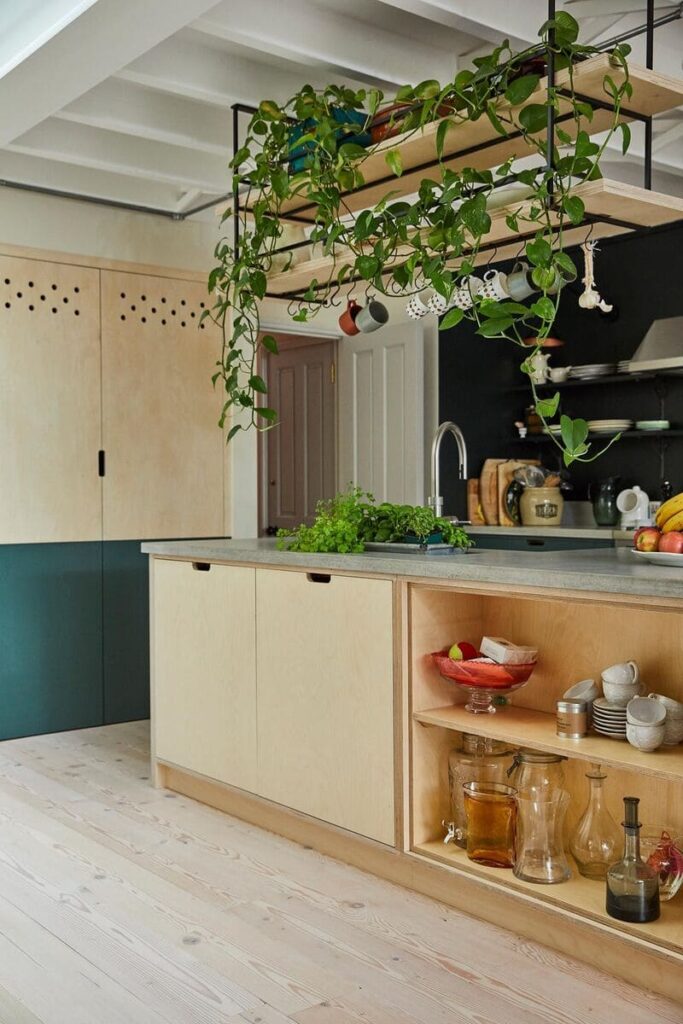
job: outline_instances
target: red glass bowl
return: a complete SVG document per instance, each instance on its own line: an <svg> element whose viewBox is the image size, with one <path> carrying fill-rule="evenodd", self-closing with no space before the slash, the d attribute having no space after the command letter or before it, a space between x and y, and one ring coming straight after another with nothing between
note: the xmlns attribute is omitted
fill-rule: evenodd
<svg viewBox="0 0 683 1024"><path fill-rule="evenodd" d="M499 665L464 660L456 661L448 657L447 651L433 652L430 656L443 677L466 689L471 696L465 708L472 713L495 713L494 696L510 693L524 685L531 676L536 663Z"/></svg>

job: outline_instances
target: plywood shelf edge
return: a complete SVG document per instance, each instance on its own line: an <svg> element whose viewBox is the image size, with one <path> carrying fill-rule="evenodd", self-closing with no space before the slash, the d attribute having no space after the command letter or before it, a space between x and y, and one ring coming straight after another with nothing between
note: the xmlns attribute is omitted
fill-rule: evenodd
<svg viewBox="0 0 683 1024"><path fill-rule="evenodd" d="M413 712L414 720L426 725L486 736L519 745L532 747L547 752L561 754L571 758L637 772L644 775L679 782L683 780L683 746L661 747L655 753L643 753L626 742L592 735L576 740L566 740L557 736L555 718L553 714L512 705L501 709L494 715L475 715L466 711L463 705L452 705L433 709Z"/></svg>

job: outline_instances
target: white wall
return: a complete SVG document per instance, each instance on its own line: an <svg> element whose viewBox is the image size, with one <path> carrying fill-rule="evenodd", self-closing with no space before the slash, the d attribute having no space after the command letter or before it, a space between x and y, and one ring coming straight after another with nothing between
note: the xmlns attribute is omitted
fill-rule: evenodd
<svg viewBox="0 0 683 1024"><path fill-rule="evenodd" d="M153 264L187 270L209 271L218 230L216 218L175 222L160 216L116 209L88 203L3 187L0 191L0 242L110 259Z"/></svg>

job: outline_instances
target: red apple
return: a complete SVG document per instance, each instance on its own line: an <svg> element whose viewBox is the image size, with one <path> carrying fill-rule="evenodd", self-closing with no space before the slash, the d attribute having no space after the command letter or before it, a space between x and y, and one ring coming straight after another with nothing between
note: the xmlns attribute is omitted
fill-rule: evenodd
<svg viewBox="0 0 683 1024"><path fill-rule="evenodd" d="M452 645L448 653L450 659L455 661L464 660L469 660L478 656L478 652L474 646L468 642L459 642Z"/></svg>
<svg viewBox="0 0 683 1024"><path fill-rule="evenodd" d="M634 535L634 546L637 550L650 552L657 551L660 542L661 532L658 528L649 526L637 529Z"/></svg>
<svg viewBox="0 0 683 1024"><path fill-rule="evenodd" d="M663 534L659 541L658 551L679 554L683 554L683 532L679 531L672 531Z"/></svg>

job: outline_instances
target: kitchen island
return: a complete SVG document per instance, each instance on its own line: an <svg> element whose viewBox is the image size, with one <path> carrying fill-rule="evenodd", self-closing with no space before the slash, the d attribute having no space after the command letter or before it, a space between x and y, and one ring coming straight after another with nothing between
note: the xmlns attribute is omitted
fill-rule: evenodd
<svg viewBox="0 0 683 1024"><path fill-rule="evenodd" d="M683 1001L683 896L663 905L660 920L644 925L617 923L604 911L604 884L581 877L574 867L570 881L545 887L518 880L510 872L473 863L457 845L444 845L442 821L449 820L448 754L466 731L565 756L566 787L572 796L568 825L571 829L587 803L586 771L597 762L607 774L606 793L613 815L619 819L622 795L640 795L642 821L683 831L683 745L645 754L626 743L592 735L578 741L556 736L554 704L568 686L615 662L636 659L649 690L683 699L683 575L674 569L642 565L623 549L559 552L480 551L454 555L304 554L278 551L273 541L189 541L143 544L151 559L153 767L157 784L188 795L595 964L639 984ZM441 677L427 655L462 639L478 644L484 634L540 647L539 662L529 682L493 715L470 715L454 685Z"/></svg>

